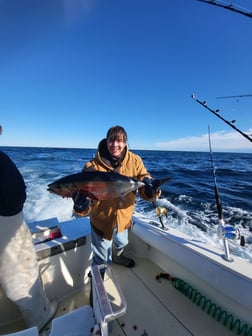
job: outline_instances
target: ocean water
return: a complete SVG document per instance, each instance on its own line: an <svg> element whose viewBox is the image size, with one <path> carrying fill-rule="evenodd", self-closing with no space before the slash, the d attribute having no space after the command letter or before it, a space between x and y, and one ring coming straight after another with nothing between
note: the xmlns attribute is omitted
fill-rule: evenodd
<svg viewBox="0 0 252 336"><path fill-rule="evenodd" d="M162 193L157 205L165 206L168 211L167 217L163 217L164 224L186 233L193 237L209 243L213 246L222 248L222 241L217 234L218 222L218 217L214 191L214 179L210 153L198 152L151 151L132 150L143 158L145 166L154 178L170 177L170 181L162 187ZM74 173L80 172L85 163L95 155L96 149L85 149L6 147L0 148L11 157L23 175L27 188L27 198L24 208L25 218L28 224L52 217L57 217L59 221L65 221L72 218L72 208L73 204L71 199L64 199L47 191L47 185L59 178ZM234 153L213 153L214 164L225 224L234 226L245 239L245 246L240 246L240 240L230 240L229 244L231 253L247 260L252 263L252 154ZM137 198L135 210L144 214L151 219L158 220L152 204Z"/></svg>

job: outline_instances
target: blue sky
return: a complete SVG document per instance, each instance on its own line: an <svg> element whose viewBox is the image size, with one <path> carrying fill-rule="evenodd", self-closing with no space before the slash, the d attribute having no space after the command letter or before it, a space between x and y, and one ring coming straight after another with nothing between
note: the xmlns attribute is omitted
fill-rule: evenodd
<svg viewBox="0 0 252 336"><path fill-rule="evenodd" d="M185 150L208 151L208 124L211 130L213 151L252 152L252 144L192 99L193 92L199 100L207 100L207 104L213 109L220 108L222 116L228 120L236 119L236 126L244 132L252 133L252 97L221 99L215 97L234 95L252 94L251 80L252 76L252 19L228 10L194 0L61 0L0 0L0 113L3 130L0 140L1 146L29 146L95 148L110 126L118 124L124 126L128 133L130 149ZM236 4L252 11L251 0L236 0Z"/></svg>

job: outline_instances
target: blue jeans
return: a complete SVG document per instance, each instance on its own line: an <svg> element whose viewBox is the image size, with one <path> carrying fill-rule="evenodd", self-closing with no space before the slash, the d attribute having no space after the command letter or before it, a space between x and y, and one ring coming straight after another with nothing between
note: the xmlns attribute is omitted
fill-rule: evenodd
<svg viewBox="0 0 252 336"><path fill-rule="evenodd" d="M125 247L128 243L128 231L127 229L119 233L117 231L117 226L114 230L113 236L112 240L108 240L103 238L96 233L91 226L91 245L93 253L93 256L92 265L96 265L107 264L112 263L112 245L113 245L115 249L121 249Z"/></svg>

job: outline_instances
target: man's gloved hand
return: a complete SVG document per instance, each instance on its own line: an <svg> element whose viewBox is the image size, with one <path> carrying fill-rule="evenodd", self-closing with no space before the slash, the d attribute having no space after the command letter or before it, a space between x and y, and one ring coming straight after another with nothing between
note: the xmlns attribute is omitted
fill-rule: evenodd
<svg viewBox="0 0 252 336"><path fill-rule="evenodd" d="M143 180L143 181L145 184L144 189L145 195L149 198L158 198L161 194L161 190L159 185L155 185L155 179L147 177L146 176Z"/></svg>
<svg viewBox="0 0 252 336"><path fill-rule="evenodd" d="M84 212L88 210L89 205L89 201L87 197L83 195L84 194L80 191L76 191L73 195L72 197L74 204L74 211L76 211L78 213Z"/></svg>

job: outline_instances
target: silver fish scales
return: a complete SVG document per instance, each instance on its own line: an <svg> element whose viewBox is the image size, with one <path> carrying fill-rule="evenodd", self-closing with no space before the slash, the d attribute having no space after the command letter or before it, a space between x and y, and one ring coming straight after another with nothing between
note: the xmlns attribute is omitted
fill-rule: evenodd
<svg viewBox="0 0 252 336"><path fill-rule="evenodd" d="M102 200L111 199L124 196L129 193L136 190L141 187L145 185L145 183L139 180L116 173L112 172L88 171L66 176L55 181L48 185L48 191L63 197L72 197L75 191L80 191L86 196L92 199L97 200Z"/></svg>

